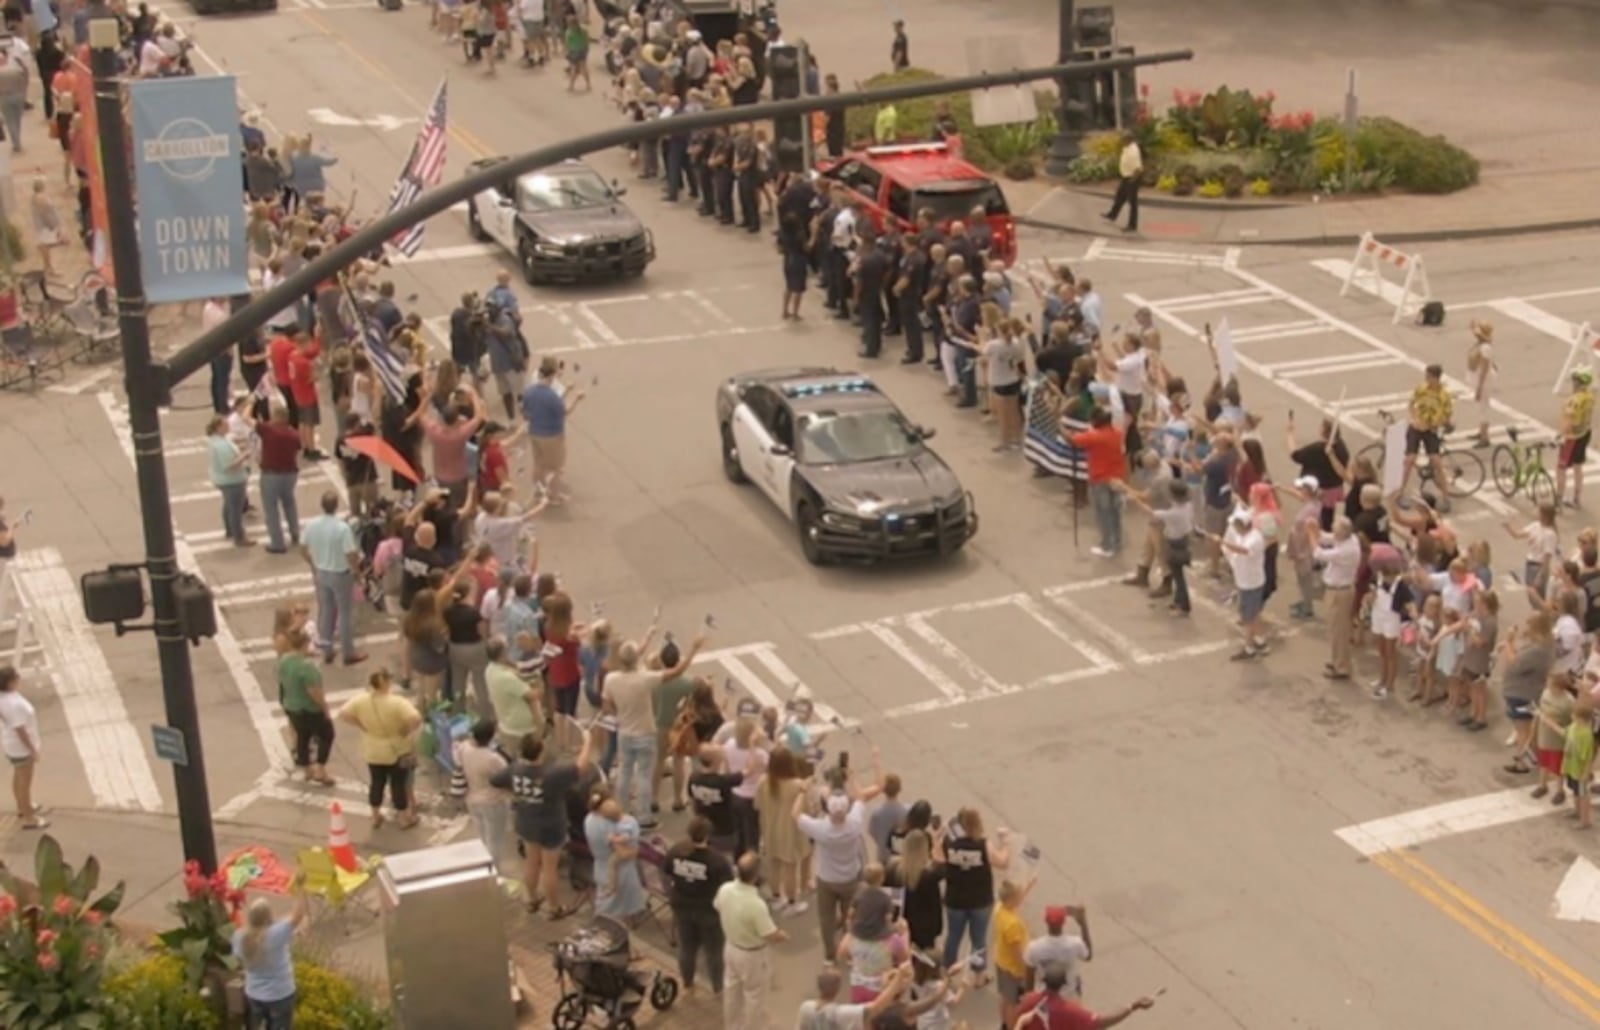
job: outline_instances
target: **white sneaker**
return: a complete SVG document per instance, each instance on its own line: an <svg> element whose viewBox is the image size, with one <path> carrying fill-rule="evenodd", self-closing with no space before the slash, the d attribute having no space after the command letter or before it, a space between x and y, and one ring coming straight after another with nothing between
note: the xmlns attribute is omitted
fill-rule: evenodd
<svg viewBox="0 0 1600 1030"><path fill-rule="evenodd" d="M1091 553L1097 557L1108 558L1114 557L1114 552L1107 549L1096 546L1091 548Z"/></svg>
<svg viewBox="0 0 1600 1030"><path fill-rule="evenodd" d="M777 898L770 901L770 910L773 917L778 917L786 914L790 903L781 898Z"/></svg>
<svg viewBox="0 0 1600 1030"><path fill-rule="evenodd" d="M789 902L785 911L785 915L790 916L797 916L809 911L809 903L803 900Z"/></svg>
<svg viewBox="0 0 1600 1030"><path fill-rule="evenodd" d="M1382 700L1387 699L1390 695L1389 689L1381 683L1377 683L1372 687L1371 696L1376 700Z"/></svg>

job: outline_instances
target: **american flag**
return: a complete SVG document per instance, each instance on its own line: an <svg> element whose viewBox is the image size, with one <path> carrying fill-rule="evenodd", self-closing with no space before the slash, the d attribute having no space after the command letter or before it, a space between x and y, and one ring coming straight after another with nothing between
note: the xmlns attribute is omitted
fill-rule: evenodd
<svg viewBox="0 0 1600 1030"><path fill-rule="evenodd" d="M447 80L442 80L409 157L391 192L388 212L393 213L407 207L426 191L438 185L442 178L446 160L447 129L446 114ZM406 257L413 257L420 250L426 222L420 222L389 240L390 245Z"/></svg>
<svg viewBox="0 0 1600 1030"><path fill-rule="evenodd" d="M362 350L391 400L402 405L406 396L406 361L392 349L387 339L382 323L362 309L347 284L343 288L342 316L348 325L357 327Z"/></svg>

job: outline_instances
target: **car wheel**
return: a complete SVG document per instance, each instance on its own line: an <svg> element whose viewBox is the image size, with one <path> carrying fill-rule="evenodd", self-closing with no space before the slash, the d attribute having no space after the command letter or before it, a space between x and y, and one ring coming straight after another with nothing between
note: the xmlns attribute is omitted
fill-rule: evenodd
<svg viewBox="0 0 1600 1030"><path fill-rule="evenodd" d="M809 563L816 566L827 565L827 559L818 542L819 523L817 514L809 502L802 501L796 510L796 523L803 554Z"/></svg>
<svg viewBox="0 0 1600 1030"><path fill-rule="evenodd" d="M517 255L526 283L530 285L537 285L538 276L535 264L535 258L532 245L528 239L524 238L518 242Z"/></svg>
<svg viewBox="0 0 1600 1030"><path fill-rule="evenodd" d="M723 424L721 428L721 444L723 469L726 477L730 482L737 484L743 484L748 481L742 469L737 445L729 425Z"/></svg>
<svg viewBox="0 0 1600 1030"><path fill-rule="evenodd" d="M489 240L489 236L484 229L479 216L477 207L475 202L469 201L468 212L469 232L472 239L482 242Z"/></svg>

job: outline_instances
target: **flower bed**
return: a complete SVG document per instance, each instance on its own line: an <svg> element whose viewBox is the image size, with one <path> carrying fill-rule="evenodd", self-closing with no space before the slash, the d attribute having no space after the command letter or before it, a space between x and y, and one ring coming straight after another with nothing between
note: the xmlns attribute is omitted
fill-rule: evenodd
<svg viewBox="0 0 1600 1030"><path fill-rule="evenodd" d="M225 1023L222 999L209 982L232 971L231 936L243 897L220 877L205 877L191 864L185 871L186 899L171 906L180 926L134 944L132 931L119 933L110 920L124 896L122 883L95 899L100 867L92 856L79 871L65 864L59 843L46 834L36 848L33 884L0 872L0 1026L8 1030L219 1030ZM321 955L297 954L294 964L297 990L295 1025L303 1030L388 1030L393 1021L367 987L333 970Z"/></svg>
<svg viewBox="0 0 1600 1030"><path fill-rule="evenodd" d="M1352 137L1340 120L1305 111L1282 114L1274 112L1275 94L1221 88L1211 94L1176 90L1170 107L1158 115L1151 109L1146 87L1133 130L1145 159L1145 185L1179 196L1261 197L1311 193L1374 193L1390 187L1416 193L1441 194L1460 190L1478 183L1479 163L1471 154L1439 136L1429 136L1388 117L1361 118ZM1090 183L1116 179L1121 140L1115 132L1091 134L1068 176L1073 182ZM1347 187L1345 176L1347 159L1352 173Z"/></svg>

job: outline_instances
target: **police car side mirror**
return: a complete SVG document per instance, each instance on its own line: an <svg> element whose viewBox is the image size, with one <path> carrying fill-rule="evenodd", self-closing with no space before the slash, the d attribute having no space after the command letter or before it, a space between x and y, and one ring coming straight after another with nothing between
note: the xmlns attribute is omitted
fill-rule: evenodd
<svg viewBox="0 0 1600 1030"><path fill-rule="evenodd" d="M775 443L769 449L769 453L775 456L785 457L790 456L792 452L790 447L780 443Z"/></svg>
<svg viewBox="0 0 1600 1030"><path fill-rule="evenodd" d="M937 429L930 427L917 426L916 432L919 439L925 441L935 437Z"/></svg>
<svg viewBox="0 0 1600 1030"><path fill-rule="evenodd" d="M619 184L618 180L613 179L611 183L611 192L613 196L619 198L626 195L627 188Z"/></svg>

